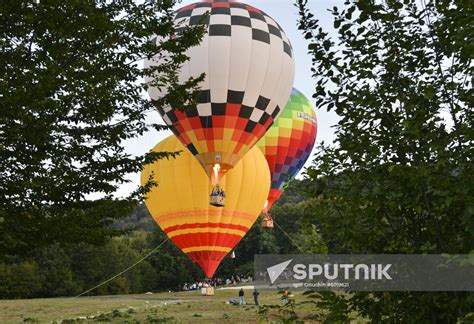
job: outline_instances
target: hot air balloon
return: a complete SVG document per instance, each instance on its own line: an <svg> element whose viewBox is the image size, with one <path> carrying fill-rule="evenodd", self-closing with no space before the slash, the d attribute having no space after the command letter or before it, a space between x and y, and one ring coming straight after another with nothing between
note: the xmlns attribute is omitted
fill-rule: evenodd
<svg viewBox="0 0 474 324"><path fill-rule="evenodd" d="M203 269L207 277L212 277L222 259L231 251L257 219L270 188L270 173L265 158L259 149L255 147L247 153L241 161L222 178L222 183L227 186L228 196L226 206L222 208L217 208L208 204L208 192L212 185L200 165L178 140L174 135L167 138L154 147L154 151L184 151L175 159L162 159L145 166L142 172L141 179L143 185L149 180L151 174L159 185L152 188L146 197L145 204L156 222L174 243L179 248Z"/></svg>
<svg viewBox="0 0 474 324"><path fill-rule="evenodd" d="M265 133L279 114L289 97L294 78L294 63L292 47L288 38L278 23L264 12L247 4L226 0L210 0L194 3L177 10L175 20L178 32L188 26L196 25L203 21L204 14L209 13L205 21L208 27L207 32L199 46L192 47L186 54L191 59L182 66L179 75L181 81L206 73L205 79L200 85L201 90L196 107L183 112L174 107L157 107L166 124L173 125L173 132L187 149L199 162L211 179L214 172L212 167L219 166L218 174L222 176L236 164L256 143ZM164 95L164 91L150 85L148 92L152 99L157 99ZM155 57L145 61L145 67L155 66L160 58ZM148 77L145 81L149 82L154 79Z"/></svg>
<svg viewBox="0 0 474 324"><path fill-rule="evenodd" d="M288 101L282 112L276 121L261 140L257 143L257 147L262 151L265 156L269 166L271 174L271 189L267 200L264 206L264 211L266 214L275 201L278 200L283 192L285 184L296 175L304 165L311 152L315 142L317 131L317 123L316 114L309 100L300 92L294 87ZM273 223L270 217L266 215L268 222Z"/></svg>

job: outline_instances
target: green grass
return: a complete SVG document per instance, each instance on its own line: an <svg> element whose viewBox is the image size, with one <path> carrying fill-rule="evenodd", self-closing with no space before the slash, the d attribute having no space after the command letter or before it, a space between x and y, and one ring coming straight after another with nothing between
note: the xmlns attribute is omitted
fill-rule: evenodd
<svg viewBox="0 0 474 324"><path fill-rule="evenodd" d="M0 300L0 323L17 323L24 322L33 323L56 322L70 323L101 322L124 323L224 323L255 323L259 321L258 308L253 303L252 290L246 290L246 300L248 304L243 306L236 306L225 303L230 299L238 299L238 290L216 290L215 296L202 296L196 291L190 292L164 293L149 295L133 295L82 297L77 299L65 298L34 299L26 300ZM314 319L317 313L314 305L298 305L297 312L299 318L306 318L306 323L317 323ZM260 304L275 305L282 305L276 290L261 290L260 295ZM297 302L304 299L300 292L294 292L295 298ZM275 314L278 310L272 310Z"/></svg>

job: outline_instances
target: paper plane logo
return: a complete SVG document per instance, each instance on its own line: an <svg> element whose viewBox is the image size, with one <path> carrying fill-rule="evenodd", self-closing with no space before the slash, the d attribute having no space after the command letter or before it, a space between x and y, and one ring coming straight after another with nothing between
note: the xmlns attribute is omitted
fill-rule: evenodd
<svg viewBox="0 0 474 324"><path fill-rule="evenodd" d="M267 272L269 276L272 285L275 282L281 274L292 261L292 259L289 260L267 268Z"/></svg>

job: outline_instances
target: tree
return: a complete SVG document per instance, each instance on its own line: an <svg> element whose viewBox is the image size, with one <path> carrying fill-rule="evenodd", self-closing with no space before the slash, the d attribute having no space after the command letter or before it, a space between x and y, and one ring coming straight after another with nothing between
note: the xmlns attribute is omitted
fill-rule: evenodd
<svg viewBox="0 0 474 324"><path fill-rule="evenodd" d="M312 224L306 224L308 225L302 228L299 233L295 238L295 242L302 251L298 251L303 253L320 254L327 254L328 250L327 246L320 233L316 225Z"/></svg>
<svg viewBox="0 0 474 324"><path fill-rule="evenodd" d="M11 265L7 265L3 263L0 263L1 297L12 298L31 298L38 297L38 293L41 288L42 283L44 279L38 266L35 262L25 261Z"/></svg>
<svg viewBox="0 0 474 324"><path fill-rule="evenodd" d="M314 98L318 107L333 110L340 116L334 145L322 145L308 175L313 185L308 194L316 198L314 213L333 253L468 253L472 251L474 234L473 129L473 93L472 89L474 21L472 2L451 0L433 1L346 1L343 9L335 7L331 11L338 37L334 39L321 26L306 6L307 0L298 0L300 15L299 27L310 42L308 48L313 60L312 71L316 81ZM374 321L405 322L425 321L438 322L457 322L473 304L472 296L462 293L360 293L353 294L348 305Z"/></svg>
<svg viewBox="0 0 474 324"><path fill-rule="evenodd" d="M124 151L123 141L140 136L149 129L162 130L164 126L146 123L145 116L151 109L171 103L184 108L196 102L196 86L202 77L178 83L177 70L186 59L185 50L199 43L204 30L203 25L187 28L179 38L175 37L172 8L175 0L149 1L139 4L133 1L80 1L76 0L26 1L7 1L0 3L1 20L0 115L0 254L27 253L32 246L81 241L98 244L118 232L108 227L113 219L128 214L135 205L141 190L121 201L112 198L118 186L128 181L125 175L140 171L143 164L158 158L168 157L172 151L135 157ZM154 102L149 101L144 92L148 85L143 83L143 77L152 73L156 78L155 86L168 90L168 95ZM141 60L158 53L166 55L160 65L152 69L141 69ZM163 40L157 45L149 40L153 36Z"/></svg>

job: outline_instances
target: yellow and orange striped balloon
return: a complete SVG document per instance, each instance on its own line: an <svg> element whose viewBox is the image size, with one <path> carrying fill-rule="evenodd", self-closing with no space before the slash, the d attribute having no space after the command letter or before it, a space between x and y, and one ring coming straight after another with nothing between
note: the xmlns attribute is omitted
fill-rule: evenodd
<svg viewBox="0 0 474 324"><path fill-rule="evenodd" d="M221 261L237 244L246 233L256 220L267 197L270 189L270 172L265 158L258 148L251 149L220 182L226 190L226 200L225 207L220 208L209 205L209 195L213 186L199 163L185 148L175 136L170 136L154 147L153 151L183 151L176 159L163 159L145 166L142 172L141 181L143 186L153 173L153 180L158 181L158 186L154 187L147 195L145 202L148 209L154 219L173 242L195 262L199 264L207 276L212 277Z"/></svg>

